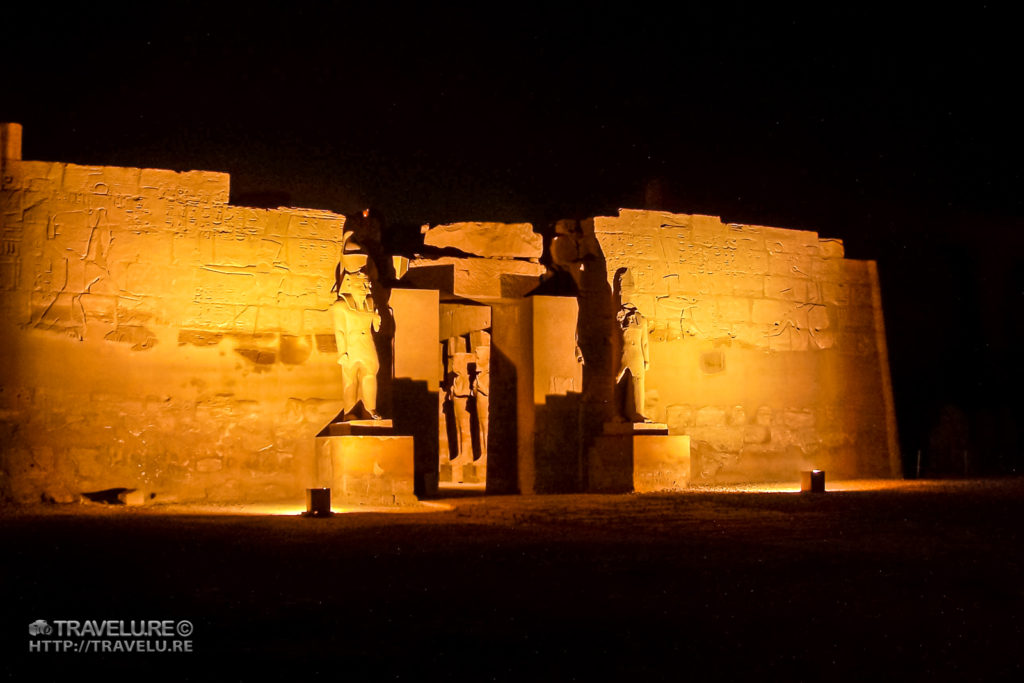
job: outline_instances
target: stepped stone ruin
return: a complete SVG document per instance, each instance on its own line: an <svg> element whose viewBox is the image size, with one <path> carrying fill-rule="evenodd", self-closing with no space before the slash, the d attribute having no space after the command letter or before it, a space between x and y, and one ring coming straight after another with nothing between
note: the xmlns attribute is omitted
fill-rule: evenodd
<svg viewBox="0 0 1024 683"><path fill-rule="evenodd" d="M560 221L547 239L529 224L461 223L424 227L416 253L388 253L387 240L360 218L300 208L259 209L229 204L228 174L94 166L21 160L21 126L0 123L0 339L6 360L0 368L0 498L22 502L70 502L90 492L124 489L134 502L263 502L298 499L309 486L331 486L339 499L372 504L411 503L450 485L476 486L497 493L669 490L706 483L797 480L802 469L827 469L832 477L899 477L899 460L877 271L874 262L845 259L841 242L806 231L724 223L716 217L630 210L580 221Z"/></svg>

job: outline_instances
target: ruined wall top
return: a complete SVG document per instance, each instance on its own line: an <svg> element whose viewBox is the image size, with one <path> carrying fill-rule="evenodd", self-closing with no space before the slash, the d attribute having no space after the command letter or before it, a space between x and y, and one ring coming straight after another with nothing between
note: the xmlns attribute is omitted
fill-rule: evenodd
<svg viewBox="0 0 1024 683"><path fill-rule="evenodd" d="M622 300L638 307L656 329L705 338L731 338L756 347L777 350L804 350L808 348L831 348L835 343L837 329L871 327L873 316L868 262L845 259L841 240L821 239L816 232L722 222L718 217L651 211L621 210L618 216L595 217L589 226L605 260L608 285Z"/></svg>
<svg viewBox="0 0 1024 683"><path fill-rule="evenodd" d="M472 255L491 258L520 258L537 259L541 257L543 250L543 237L534 231L530 223L461 222L434 226L423 226L424 245L439 248L451 247Z"/></svg>
<svg viewBox="0 0 1024 683"><path fill-rule="evenodd" d="M171 170L105 166L86 166L59 162L19 161L19 172L14 173L12 164L3 180L3 190L23 190L49 193L58 192L77 194L123 196L141 199L170 199L223 205L229 202L230 177L227 173L204 171L177 172Z"/></svg>

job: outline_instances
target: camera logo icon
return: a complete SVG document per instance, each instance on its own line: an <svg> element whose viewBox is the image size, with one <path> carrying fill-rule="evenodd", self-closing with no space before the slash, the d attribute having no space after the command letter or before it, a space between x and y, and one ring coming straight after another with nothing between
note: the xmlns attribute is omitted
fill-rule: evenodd
<svg viewBox="0 0 1024 683"><path fill-rule="evenodd" d="M31 636L47 635L51 635L53 631L52 627L44 620L40 619L28 625L29 631Z"/></svg>

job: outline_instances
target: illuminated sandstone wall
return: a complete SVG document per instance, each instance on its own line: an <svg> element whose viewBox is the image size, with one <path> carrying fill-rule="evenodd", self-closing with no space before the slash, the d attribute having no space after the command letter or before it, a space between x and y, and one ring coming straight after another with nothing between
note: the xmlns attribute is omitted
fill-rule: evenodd
<svg viewBox="0 0 1024 683"><path fill-rule="evenodd" d="M691 436L696 482L795 478L797 470L821 466L840 476L899 476L899 461L877 274L874 262L845 259L840 241L821 239L814 232L722 223L717 217L622 210L617 217L597 217L583 230L601 264L584 296L592 313L612 297L612 311L621 303L633 303L650 322L650 369L647 375L647 418L667 423L671 433ZM596 348L593 372L606 374L594 384L610 386L607 374L617 359L614 339Z"/></svg>
<svg viewBox="0 0 1024 683"><path fill-rule="evenodd" d="M219 173L86 166L18 160L16 152L4 161L0 210L3 245L0 255L0 336L4 361L0 371L0 427L3 437L0 491L15 500L68 499L81 492L116 487L137 488L156 500L266 500L299 496L312 477L314 435L340 408L340 375L329 309L345 217L327 212L297 209L264 210L228 205L229 176Z"/></svg>

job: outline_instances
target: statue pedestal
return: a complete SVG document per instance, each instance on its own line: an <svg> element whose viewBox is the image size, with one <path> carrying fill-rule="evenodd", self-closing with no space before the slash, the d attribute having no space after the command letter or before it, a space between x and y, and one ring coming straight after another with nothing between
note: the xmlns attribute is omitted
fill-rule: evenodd
<svg viewBox="0 0 1024 683"><path fill-rule="evenodd" d="M622 421L623 422L609 422L604 424L603 431L603 435L655 436L659 435L668 436L668 428L667 424L650 422L634 422L634 423Z"/></svg>
<svg viewBox="0 0 1024 683"><path fill-rule="evenodd" d="M340 505L353 504L380 506L415 504L418 500L414 493L414 440L412 436L394 436L390 420L356 420L329 424L316 438L316 465L319 485L331 487L333 500Z"/></svg>
<svg viewBox="0 0 1024 683"><path fill-rule="evenodd" d="M690 475L690 437L685 435L669 436L667 425L656 423L615 423L605 423L604 433L596 439L589 453L588 488L591 492L615 493L681 490L688 486Z"/></svg>
<svg viewBox="0 0 1024 683"><path fill-rule="evenodd" d="M388 419L380 420L351 420L343 422L334 422L329 424L318 434L318 438L328 436L394 436L393 420Z"/></svg>

